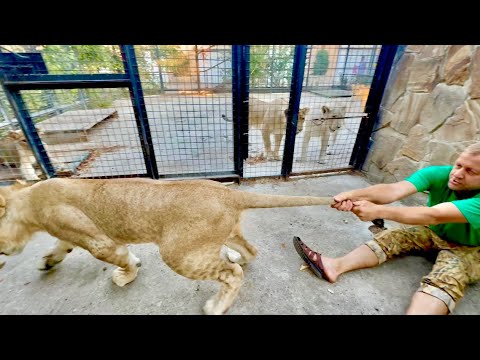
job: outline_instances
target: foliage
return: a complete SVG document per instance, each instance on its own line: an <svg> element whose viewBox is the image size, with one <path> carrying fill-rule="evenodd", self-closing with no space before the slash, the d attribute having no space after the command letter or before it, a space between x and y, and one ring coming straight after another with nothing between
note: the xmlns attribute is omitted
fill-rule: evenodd
<svg viewBox="0 0 480 360"><path fill-rule="evenodd" d="M250 82L252 87L280 87L289 86L293 65L293 56L294 46L286 45L256 45L250 47Z"/></svg>
<svg viewBox="0 0 480 360"><path fill-rule="evenodd" d="M123 72L123 64L121 58L119 46L99 45L44 45L42 51L42 55L45 61L50 74L61 74L82 73L93 74L101 72L104 73L119 73Z"/></svg>
<svg viewBox="0 0 480 360"><path fill-rule="evenodd" d="M315 57L313 68L313 75L325 75L328 69L329 63L329 55L327 50L325 49L320 49L322 50L318 51Z"/></svg>
<svg viewBox="0 0 480 360"><path fill-rule="evenodd" d="M167 72L169 72L176 76L187 76L191 75L191 69L193 68L191 65L191 61L194 60L194 56L193 52L188 52L180 50L178 45L160 45L156 53L156 57L158 65L163 68Z"/></svg>

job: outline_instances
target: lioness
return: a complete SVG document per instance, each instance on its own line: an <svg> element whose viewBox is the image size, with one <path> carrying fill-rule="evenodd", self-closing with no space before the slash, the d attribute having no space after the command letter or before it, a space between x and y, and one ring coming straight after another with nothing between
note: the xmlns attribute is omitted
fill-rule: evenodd
<svg viewBox="0 0 480 360"><path fill-rule="evenodd" d="M31 181L40 180L41 177L45 178L35 157L22 131L20 130L10 130L5 137L0 140L0 163L8 166L12 166L19 169L23 179ZM54 158L50 157L52 164L57 170L64 171L66 170L64 166ZM42 143L47 153L49 152L47 144L43 141Z"/></svg>
<svg viewBox="0 0 480 360"><path fill-rule="evenodd" d="M345 124L346 106L340 106L333 107L326 106L322 106L320 116L308 119L305 122L305 128L300 161L306 161L307 155L307 151L310 140L313 137L319 137L321 142L320 150L318 160L319 163L324 163L326 154L333 154L333 151L328 151L330 137L332 148L337 139L338 132Z"/></svg>
<svg viewBox="0 0 480 360"><path fill-rule="evenodd" d="M135 280L141 261L128 250L127 244L152 242L157 244L162 258L172 270L188 278L198 280L215 280L221 283L220 291L207 301L203 309L206 314L221 314L228 310L239 291L244 274L240 265L254 260L257 250L242 235L240 224L241 214L245 209L321 205L329 205L333 200L327 197L267 195L247 192L229 188L217 182L209 180L164 181L145 179L75 179L53 178L30 185L19 182L13 185L0 188L0 254L11 255L20 253L35 232L44 231L59 239L55 248L43 258L42 269L48 269L61 262L75 246L86 249L96 258L118 266L113 273L113 282L119 286L123 286ZM224 244L242 255L236 264L221 257L221 249Z"/></svg>
<svg viewBox="0 0 480 360"><path fill-rule="evenodd" d="M27 180L40 180L41 171L38 167L36 159L29 146L23 133L19 130L10 130L5 137L0 140L0 163L9 166L13 166L19 169L23 178ZM34 166L38 168L35 169Z"/></svg>
<svg viewBox="0 0 480 360"><path fill-rule="evenodd" d="M261 131L267 160L282 160L279 151L281 142L286 132L287 117L289 101L283 98L278 98L272 101L265 101L255 98L249 98L249 127L257 129ZM300 133L303 128L305 119L310 109L307 107L299 109L296 134ZM271 139L272 134L274 137L274 148L272 152ZM230 121L225 115L221 115L223 119Z"/></svg>

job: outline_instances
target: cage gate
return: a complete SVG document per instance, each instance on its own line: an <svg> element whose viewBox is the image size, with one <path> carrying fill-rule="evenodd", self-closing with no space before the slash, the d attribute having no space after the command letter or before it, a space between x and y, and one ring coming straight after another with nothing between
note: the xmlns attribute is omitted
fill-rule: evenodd
<svg viewBox="0 0 480 360"><path fill-rule="evenodd" d="M30 180L56 176L79 178L125 177L176 178L247 178L312 173L361 167L368 151L369 140L397 46L363 45L154 45L143 46L119 45L44 45L40 46L0 45L0 72L3 91L0 99L0 181L9 181L19 178Z"/></svg>

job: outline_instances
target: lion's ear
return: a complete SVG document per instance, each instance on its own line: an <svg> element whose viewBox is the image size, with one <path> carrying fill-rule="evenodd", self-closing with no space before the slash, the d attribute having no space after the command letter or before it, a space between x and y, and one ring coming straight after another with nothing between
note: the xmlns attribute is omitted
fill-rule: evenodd
<svg viewBox="0 0 480 360"><path fill-rule="evenodd" d="M4 197L1 194L0 196L0 217L4 216L5 212L6 205L6 201Z"/></svg>
<svg viewBox="0 0 480 360"><path fill-rule="evenodd" d="M9 137L15 140L18 140L21 136L21 135L18 131L12 130L10 130L7 135Z"/></svg>

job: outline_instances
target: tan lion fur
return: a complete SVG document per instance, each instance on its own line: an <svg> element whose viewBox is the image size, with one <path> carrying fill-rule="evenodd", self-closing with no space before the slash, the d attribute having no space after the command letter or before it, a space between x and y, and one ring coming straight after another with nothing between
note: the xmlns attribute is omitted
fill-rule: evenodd
<svg viewBox="0 0 480 360"><path fill-rule="evenodd" d="M289 102L287 99L279 98L269 102L264 101L254 98L250 98L249 103L249 126L261 130L267 160L282 160L279 151L282 140L286 132L288 106ZM302 131L305 118L309 111L309 108L301 108L299 111L297 125L297 134ZM271 136L274 135L274 147L273 152L271 146Z"/></svg>
<svg viewBox="0 0 480 360"><path fill-rule="evenodd" d="M307 159L307 152L310 141L312 137L320 138L320 149L318 159L318 163L325 163L325 158L327 154L333 154L333 151L328 151L329 141L331 140L331 145L332 149L336 141L339 130L345 126L346 106L322 106L320 115L316 117L313 116L305 121L305 129L304 133L300 161L305 162Z"/></svg>
<svg viewBox="0 0 480 360"><path fill-rule="evenodd" d="M288 107L289 103L287 99L279 98L272 101L265 101L255 98L250 98L249 103L249 127L260 130L262 135L267 160L282 160L279 151L282 140L286 132ZM310 109L307 107L299 109L296 134L301 132L303 128L305 119ZM274 137L274 148L272 152L271 139L272 134ZM223 120L230 121L226 115L222 115ZM262 153L259 157L263 157Z"/></svg>
<svg viewBox="0 0 480 360"><path fill-rule="evenodd" d="M45 177L22 131L20 130L10 130L4 138L0 139L0 163L9 166L13 166L19 169L22 176L25 180L34 181ZM60 170L65 170L65 167L57 159L50 157L51 164ZM42 141L43 146L47 153L49 153L48 145ZM39 136L43 133L39 132Z"/></svg>
<svg viewBox="0 0 480 360"><path fill-rule="evenodd" d="M257 251L242 235L240 221L242 212L247 209L315 205L329 205L333 200L328 197L290 196L259 194L233 189L214 181L206 180L165 181L145 179L70 179L55 178L38 182L31 186L21 183L0 188L0 252L9 255L20 253L35 232L44 231L59 239L55 248L44 257L42 267L47 270L62 261L76 245L87 250L96 258L118 266L113 275L113 282L122 287L136 278L140 261L127 249L126 244L157 243L162 258L173 271L188 278L198 280L215 280L221 283L220 291L205 303L204 310L205 314L222 314L231 306L241 286L243 275L241 264L249 262L255 258ZM240 253L241 259L237 264L220 257L223 244Z"/></svg>
<svg viewBox="0 0 480 360"><path fill-rule="evenodd" d="M40 180L41 171L38 166L36 159L21 130L10 130L5 137L0 140L0 163L18 168L23 178L27 180Z"/></svg>

